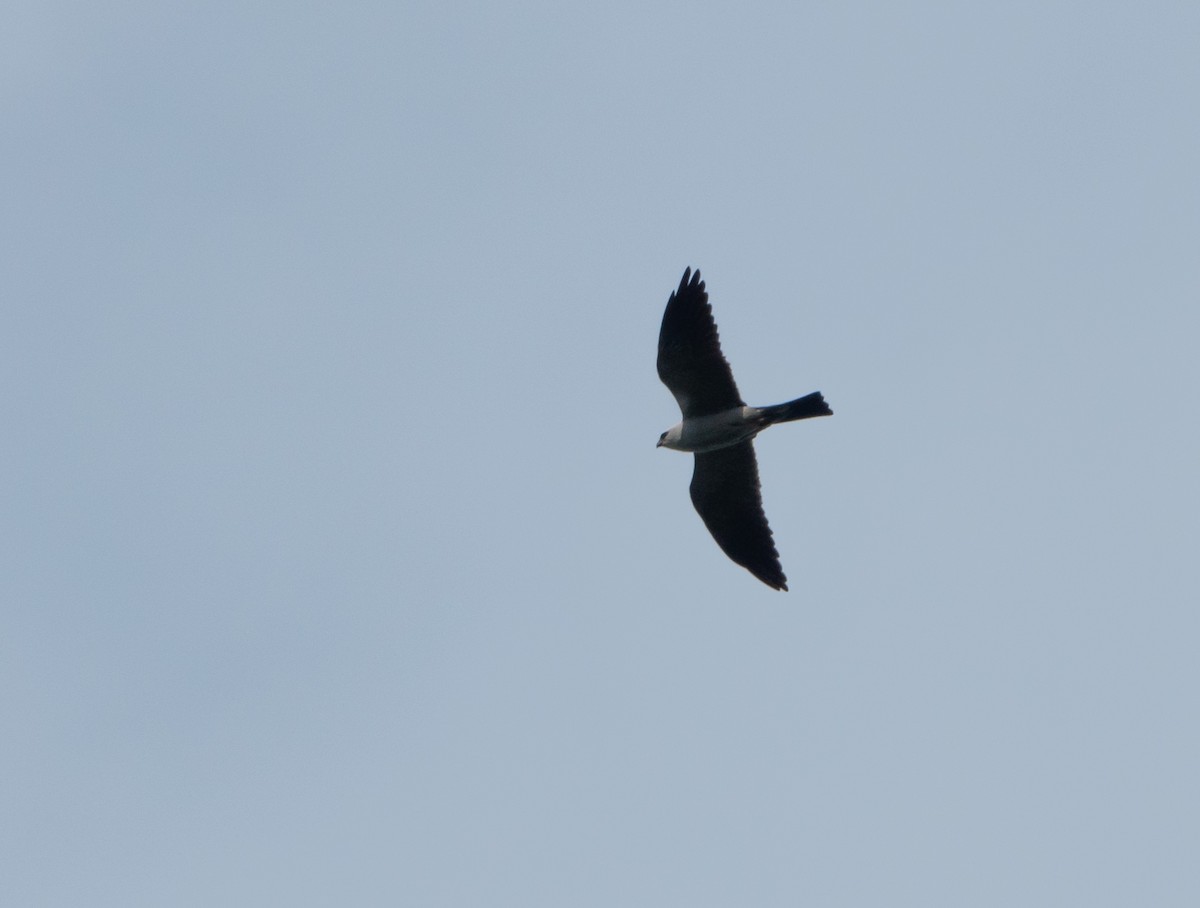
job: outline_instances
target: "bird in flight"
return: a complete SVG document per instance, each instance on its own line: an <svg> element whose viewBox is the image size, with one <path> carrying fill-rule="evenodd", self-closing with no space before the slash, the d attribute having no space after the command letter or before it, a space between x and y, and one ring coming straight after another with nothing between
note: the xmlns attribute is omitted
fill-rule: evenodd
<svg viewBox="0 0 1200 908"><path fill-rule="evenodd" d="M701 273L688 268L668 301L660 330L657 363L658 375L679 403L683 420L661 434L656 446L694 453L694 471L689 491L695 508L718 545L732 559L774 590L787 590L786 580L763 508L753 439L760 431L777 423L833 414L819 391L786 403L764 407L748 407L741 398L728 363L721 352L718 333Z"/></svg>

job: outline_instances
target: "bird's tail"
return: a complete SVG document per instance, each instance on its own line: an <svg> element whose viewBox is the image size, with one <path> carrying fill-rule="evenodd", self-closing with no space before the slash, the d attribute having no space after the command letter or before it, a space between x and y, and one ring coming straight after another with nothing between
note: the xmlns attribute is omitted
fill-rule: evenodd
<svg viewBox="0 0 1200 908"><path fill-rule="evenodd" d="M821 392L814 392L801 398L785 403L761 408L768 424L798 420L815 417L832 415L832 410L826 402Z"/></svg>

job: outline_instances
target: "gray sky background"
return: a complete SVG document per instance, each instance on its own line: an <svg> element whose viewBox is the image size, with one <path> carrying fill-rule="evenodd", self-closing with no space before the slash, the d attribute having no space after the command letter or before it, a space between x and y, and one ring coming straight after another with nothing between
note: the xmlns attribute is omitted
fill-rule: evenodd
<svg viewBox="0 0 1200 908"><path fill-rule="evenodd" d="M1193 3L302 3L17 3L0 15L2 514L0 903L17 906L407 905L418 906L1191 906L1200 903L1200 662L1200 419L1200 7ZM765 501L793 592L775 594L720 554L688 502L691 459L653 446L679 413L653 369L661 310L686 265L701 267L741 390L755 404L825 391L836 417L771 430L758 443Z"/></svg>

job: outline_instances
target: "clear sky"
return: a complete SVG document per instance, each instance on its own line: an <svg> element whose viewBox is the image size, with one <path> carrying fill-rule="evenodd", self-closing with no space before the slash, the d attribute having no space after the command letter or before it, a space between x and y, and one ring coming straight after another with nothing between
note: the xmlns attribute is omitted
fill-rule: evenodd
<svg viewBox="0 0 1200 908"><path fill-rule="evenodd" d="M75 3L15 0L0 15L0 414L0 605L0 904L16 906L1107 906L1200 904L1200 406L1200 6L1192 2L840 3ZM772 429L758 443L764 498L792 591L776 594L722 556L688 502L691 457L654 447L679 412L653 368L665 300L687 266L701 267L743 396L761 405L823 390L836 416Z"/></svg>

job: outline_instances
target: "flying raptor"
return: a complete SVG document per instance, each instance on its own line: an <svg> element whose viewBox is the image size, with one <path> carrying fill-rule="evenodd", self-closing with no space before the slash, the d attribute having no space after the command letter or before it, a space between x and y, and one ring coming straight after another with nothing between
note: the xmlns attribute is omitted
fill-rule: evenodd
<svg viewBox="0 0 1200 908"><path fill-rule="evenodd" d="M660 330L656 370L681 407L683 420L661 434L656 446L694 453L694 471L689 491L695 508L723 552L771 588L787 591L787 583L763 508L753 439L760 431L777 423L833 414L819 391L786 403L764 407L749 407L741 399L728 363L721 352L718 333L701 273L688 268L668 301Z"/></svg>

